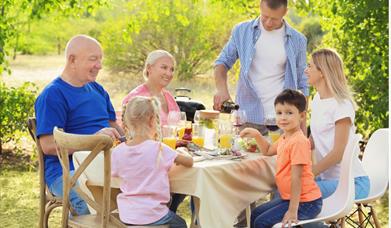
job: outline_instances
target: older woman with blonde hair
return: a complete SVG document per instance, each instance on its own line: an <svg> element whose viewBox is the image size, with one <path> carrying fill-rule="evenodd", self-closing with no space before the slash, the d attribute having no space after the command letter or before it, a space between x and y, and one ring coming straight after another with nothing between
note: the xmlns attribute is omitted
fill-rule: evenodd
<svg viewBox="0 0 391 228"><path fill-rule="evenodd" d="M327 198L336 190L340 173L340 163L342 159L346 145L353 139L356 128L354 124L355 116L355 104L344 72L343 61L337 52L331 49L320 49L312 54L311 59L304 73L308 76L308 83L316 88L316 93L312 101L311 108L311 118L310 122L311 130L311 136L310 138L312 146L315 150L316 159L316 163L313 167L313 172L317 179L317 183L321 190L323 198ZM358 156L353 160L353 170L355 178L355 198L358 199L368 197L370 185L369 179L362 166Z"/></svg>
<svg viewBox="0 0 391 228"><path fill-rule="evenodd" d="M160 119L162 126L167 124L168 113L171 111L180 111L179 107L175 101L174 97L172 95L166 88L172 80L176 63L174 57L168 52L164 50L154 50L148 54L146 59L144 68L143 75L145 82L134 89L124 98L122 102L123 106L127 104L129 100L136 96L140 96L155 97L160 101L161 105L160 115Z"/></svg>
<svg viewBox="0 0 391 228"><path fill-rule="evenodd" d="M134 89L124 98L122 103L124 107L133 97L140 96L155 97L159 100L160 104L160 122L161 126L167 125L168 115L170 111L175 111L180 112L179 106L177 104L173 96L166 88L169 84L173 78L176 63L174 57L168 52L164 50L154 50L148 54L145 63L143 71L143 75L145 82ZM175 213L179 205L184 199L187 195L177 194L173 194L171 204L169 209Z"/></svg>

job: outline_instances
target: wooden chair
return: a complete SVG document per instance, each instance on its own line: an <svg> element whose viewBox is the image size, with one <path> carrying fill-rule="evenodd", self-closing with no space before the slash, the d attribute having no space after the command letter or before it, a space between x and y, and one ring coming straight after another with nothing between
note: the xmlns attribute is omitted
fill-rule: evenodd
<svg viewBox="0 0 391 228"><path fill-rule="evenodd" d="M87 179L85 184L87 189L89 190L94 200L100 204L102 204L104 197L103 195L104 191L104 183L102 183L102 178L104 174L102 170L97 170L97 167L104 167L104 158L101 153L95 157L93 162L90 166L85 169L83 173ZM118 207L117 206L117 195L122 191L118 188L112 187L110 194L110 214L114 217L119 220L119 215L117 212ZM75 169L81 166L88 157L90 155L84 151L73 155ZM168 228L168 225L157 225L153 226L128 226L134 228L140 228L144 227L153 228Z"/></svg>
<svg viewBox="0 0 391 228"><path fill-rule="evenodd" d="M113 216L110 216L110 192L111 170L111 148L113 143L111 138L106 135L82 135L66 133L55 127L53 133L55 142L57 146L57 151L63 171L63 200L62 223L62 227L125 227L118 219ZM103 150L104 158L104 182L102 203L100 204L92 199L77 186L75 187L76 191L97 213L97 214L75 216L69 217L69 193L72 187L74 187L78 178L81 174L91 162ZM80 151L91 151L84 162L75 171L73 177L70 176L69 159L69 150Z"/></svg>
<svg viewBox="0 0 391 228"><path fill-rule="evenodd" d="M105 135L82 135L66 133L55 127L53 132L55 143L56 141L58 155L63 169L63 201L62 224L62 228L69 227L128 227L119 220L118 213L111 213L115 208L111 206L111 202L116 201L114 197L119 193L118 189L112 196L111 191L111 149L113 142L109 136ZM103 167L103 179L104 185L99 187L100 190L98 195L93 193L94 199L90 197L77 186L76 187L76 191L98 214L94 214L69 217L69 193L71 188L75 186L76 182L79 177L91 163L103 150ZM75 168L74 175L70 177L69 161L68 150L75 150L74 154L83 151L90 151L85 159L79 164L81 165ZM143 227L141 226L130 226L133 228ZM168 226L153 226L161 228ZM92 189L91 185L88 189Z"/></svg>
<svg viewBox="0 0 391 228"><path fill-rule="evenodd" d="M36 119L33 117L29 117L27 123L28 129L30 134L34 141L35 141L38 155L38 159L39 169L38 167L40 184L39 190L40 194L39 216L39 220L38 227L41 228L48 228L48 220L51 212L54 208L62 206L62 199L51 194L46 184L44 176L44 155L39 141L36 135Z"/></svg>

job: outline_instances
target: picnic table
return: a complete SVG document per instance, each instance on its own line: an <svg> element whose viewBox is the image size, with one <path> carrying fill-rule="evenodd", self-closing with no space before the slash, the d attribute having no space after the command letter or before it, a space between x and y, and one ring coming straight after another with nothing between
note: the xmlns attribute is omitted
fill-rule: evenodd
<svg viewBox="0 0 391 228"><path fill-rule="evenodd" d="M272 191L275 183L274 179L275 169L275 158L263 156L259 153L247 153L246 158L233 160L229 159L211 159L195 162L193 168L188 168L174 164L169 173L171 193L179 193L193 196L195 203L195 209L198 220L198 225L205 228L216 227L232 227L238 214L251 203L264 197ZM84 175L90 184L103 186L103 155L97 157L85 171ZM74 160L75 166L85 159L89 152L83 152L74 154ZM120 183L120 179L113 178L111 184L112 189L118 190Z"/></svg>

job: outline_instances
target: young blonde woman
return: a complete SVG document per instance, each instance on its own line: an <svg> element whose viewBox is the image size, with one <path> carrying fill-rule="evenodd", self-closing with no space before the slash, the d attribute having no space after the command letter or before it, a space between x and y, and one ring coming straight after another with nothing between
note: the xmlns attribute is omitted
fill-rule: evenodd
<svg viewBox="0 0 391 228"><path fill-rule="evenodd" d="M308 83L316 88L316 93L313 99L311 107L311 121L310 119L311 135L310 139L312 146L315 150L316 159L316 163L313 167L313 172L317 179L317 183L321 190L323 198L327 198L336 190L340 173L340 164L347 143L352 140L356 129L354 124L355 116L355 103L350 92L344 72L343 62L339 55L336 51L329 49L322 49L313 53L305 73L308 77ZM369 179L362 166L358 156L353 160L353 170L355 177L355 198L358 199L368 197L370 185Z"/></svg>
<svg viewBox="0 0 391 228"><path fill-rule="evenodd" d="M123 99L123 106L133 97L138 96L157 97L161 105L160 114L161 122L162 126L167 124L167 119L169 111L180 111L178 106L173 97L169 91L165 89L169 84L173 77L175 66L175 60L173 56L168 52L164 50L154 50L148 54L146 59L144 68L143 75L145 82L134 89Z"/></svg>
<svg viewBox="0 0 391 228"><path fill-rule="evenodd" d="M136 96L126 105L124 116L124 122L129 140L120 144L112 150L112 176L120 177L122 181L120 186L121 192L117 198L120 220L124 223L130 225L161 225L168 224L170 228L187 228L185 221L166 206L170 199L170 191L168 173L169 170L174 163L188 167L193 166L193 161L192 157L180 154L164 144L160 142L159 103L155 98Z"/></svg>

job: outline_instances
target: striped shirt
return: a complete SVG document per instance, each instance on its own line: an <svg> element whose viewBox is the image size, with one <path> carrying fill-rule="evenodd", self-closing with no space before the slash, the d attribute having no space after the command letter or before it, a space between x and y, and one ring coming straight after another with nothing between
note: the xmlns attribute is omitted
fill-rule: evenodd
<svg viewBox="0 0 391 228"><path fill-rule="evenodd" d="M259 17L256 19L240 23L234 27L230 38L215 62L215 66L223 64L229 71L239 57L240 63L240 74L237 86L236 102L240 105L240 109L245 110L247 115L247 122L258 124L263 124L264 120L264 114L261 102L256 92L255 87L249 77L249 71L256 50L255 45L261 34L259 26ZM307 97L309 94L309 90L307 82L307 78L304 74L304 70L306 66L306 51L307 41L304 35L295 30L284 21L285 25L285 47L287 58L284 81L284 89L288 88L301 90Z"/></svg>

